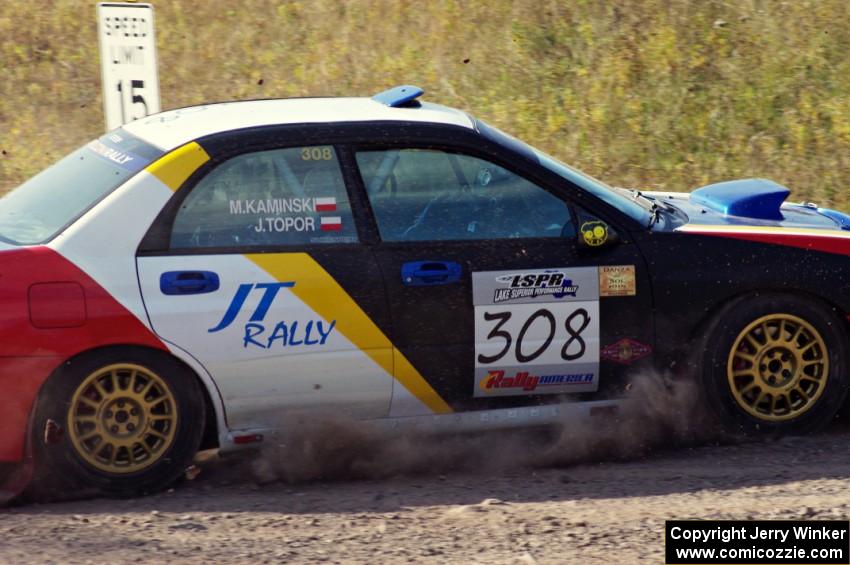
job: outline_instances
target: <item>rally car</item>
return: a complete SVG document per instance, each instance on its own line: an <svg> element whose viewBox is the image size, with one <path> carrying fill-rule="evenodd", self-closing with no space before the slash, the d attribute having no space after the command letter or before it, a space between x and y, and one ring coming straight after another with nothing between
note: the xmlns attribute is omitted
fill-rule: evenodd
<svg viewBox="0 0 850 565"><path fill-rule="evenodd" d="M635 374L657 372L700 381L703 403L729 429L775 433L815 431L835 416L848 386L848 347L850 216L812 205L784 203L790 190L767 180L751 179L710 185L688 193L650 193L609 187L464 112L420 101L421 89L404 85L368 98L314 98L233 102L184 108L137 120L80 148L0 199L0 461L8 468L35 469L38 480L64 489L90 487L116 496L152 491L168 485L186 468L199 448L216 446L223 451L263 444L293 414L323 414L396 423L430 422L449 430L555 422L567 411L589 412L614 406Z"/></svg>

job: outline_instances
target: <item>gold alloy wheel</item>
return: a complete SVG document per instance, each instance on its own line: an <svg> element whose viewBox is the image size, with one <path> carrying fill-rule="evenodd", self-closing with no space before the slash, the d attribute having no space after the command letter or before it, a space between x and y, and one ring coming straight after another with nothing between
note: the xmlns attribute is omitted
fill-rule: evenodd
<svg viewBox="0 0 850 565"><path fill-rule="evenodd" d="M163 379L148 369L139 365L122 363L106 366L90 374L77 388L72 398L68 416L67 427L71 441L77 453L90 465L102 471L117 474L126 474L142 471L157 462L173 443L177 426L178 415L174 395Z"/></svg>
<svg viewBox="0 0 850 565"><path fill-rule="evenodd" d="M728 382L733 396L738 405L749 414L762 420L778 422L796 418L809 411L824 391L829 375L828 349L822 337L813 326L801 318L787 314L771 314L760 318L748 325L737 337L728 358L727 369Z"/></svg>

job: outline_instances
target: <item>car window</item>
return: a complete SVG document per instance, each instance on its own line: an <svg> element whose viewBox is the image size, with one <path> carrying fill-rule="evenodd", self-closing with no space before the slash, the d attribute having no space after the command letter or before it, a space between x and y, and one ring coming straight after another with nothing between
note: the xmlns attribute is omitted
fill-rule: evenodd
<svg viewBox="0 0 850 565"><path fill-rule="evenodd" d="M23 245L42 243L49 240L139 171L162 155L162 151L119 129L90 142L30 179L0 199L0 241Z"/></svg>
<svg viewBox="0 0 850 565"><path fill-rule="evenodd" d="M608 185L540 151L480 120L476 120L476 128L484 137L516 152L528 159L539 164L586 191L601 199L607 204L619 210L641 224L647 226L651 218L650 209L631 197L627 197Z"/></svg>
<svg viewBox="0 0 850 565"><path fill-rule="evenodd" d="M533 183L500 166L472 156L433 150L411 149L356 152L356 158L383 241L429 241L556 237L575 236L575 231L568 206L560 199Z"/></svg>
<svg viewBox="0 0 850 565"><path fill-rule="evenodd" d="M314 146L272 150L245 154L229 159L208 173L192 190L182 204L175 218L171 236L171 248L233 247L346 243L357 242L357 236L349 201L334 148L329 146Z"/></svg>

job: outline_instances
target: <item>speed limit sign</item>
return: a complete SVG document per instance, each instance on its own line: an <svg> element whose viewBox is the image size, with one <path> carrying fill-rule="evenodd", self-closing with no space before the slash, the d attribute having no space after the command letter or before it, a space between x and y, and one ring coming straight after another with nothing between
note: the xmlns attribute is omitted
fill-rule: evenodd
<svg viewBox="0 0 850 565"><path fill-rule="evenodd" d="M132 121L160 111L159 89L154 28L154 12L152 4L134 3L104 3L97 3L97 10L101 63L104 110L107 131Z"/></svg>

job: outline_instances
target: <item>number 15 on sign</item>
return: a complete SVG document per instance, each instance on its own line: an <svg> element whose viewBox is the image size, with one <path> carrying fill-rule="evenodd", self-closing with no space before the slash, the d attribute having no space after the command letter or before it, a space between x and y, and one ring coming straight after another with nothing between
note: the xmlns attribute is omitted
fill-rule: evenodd
<svg viewBox="0 0 850 565"><path fill-rule="evenodd" d="M136 119L147 116L149 113L147 103L143 94L145 85L144 80L126 79L120 79L117 84L117 90L120 96L120 107L122 119L122 123L127 123ZM138 104L138 108L133 107Z"/></svg>
<svg viewBox="0 0 850 565"><path fill-rule="evenodd" d="M149 4L136 4L104 2L97 5L97 9L103 89L104 111L107 131L132 121L160 111L153 7Z"/></svg>

